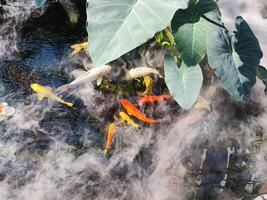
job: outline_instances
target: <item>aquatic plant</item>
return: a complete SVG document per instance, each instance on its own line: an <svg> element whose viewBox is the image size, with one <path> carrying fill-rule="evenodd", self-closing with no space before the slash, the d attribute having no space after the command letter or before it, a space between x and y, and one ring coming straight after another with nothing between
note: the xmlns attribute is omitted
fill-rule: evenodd
<svg viewBox="0 0 267 200"><path fill-rule="evenodd" d="M236 30L231 32L225 27L221 19L220 11L217 5L217 1L211 0L129 0L108 1L93 0L87 0L86 8L87 12L87 19L86 26L88 34L88 52L95 66L99 67L117 59L127 53L145 43L152 38L169 50L166 54L164 60L165 81L171 94L180 106L188 110L195 102L202 86L203 79L203 75L199 64L203 59L207 55L209 65L213 70L220 83L236 101L247 101L250 96L250 90L256 81L257 71L260 78L266 77L267 72L258 67L263 54L258 41L256 37L245 20L241 16L237 17L235 22ZM45 3L45 0L35 0L36 6L39 7Z"/></svg>

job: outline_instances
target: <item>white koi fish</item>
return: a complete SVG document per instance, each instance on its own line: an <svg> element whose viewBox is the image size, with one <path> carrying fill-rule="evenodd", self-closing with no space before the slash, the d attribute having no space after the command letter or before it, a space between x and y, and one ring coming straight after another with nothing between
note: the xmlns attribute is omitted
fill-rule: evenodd
<svg viewBox="0 0 267 200"><path fill-rule="evenodd" d="M77 77L75 80L68 84L66 84L58 88L57 91L61 92L65 92L78 86L81 85L90 83L96 80L97 80L97 85L100 85L102 81L102 78L108 74L111 70L111 66L109 65L104 65L100 67L96 67L92 69Z"/></svg>
<svg viewBox="0 0 267 200"><path fill-rule="evenodd" d="M125 80L132 80L138 78L143 77L150 74L156 74L160 76L161 77L162 77L160 73L155 69L150 67L136 67L138 68L134 68L128 71L125 76Z"/></svg>

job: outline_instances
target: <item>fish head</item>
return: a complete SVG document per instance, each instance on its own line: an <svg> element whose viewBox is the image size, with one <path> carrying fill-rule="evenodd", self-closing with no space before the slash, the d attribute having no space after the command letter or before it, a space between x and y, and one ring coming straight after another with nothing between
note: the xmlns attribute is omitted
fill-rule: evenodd
<svg viewBox="0 0 267 200"><path fill-rule="evenodd" d="M128 107L126 106L129 105L129 102L125 99L121 99L119 100L120 104L124 107Z"/></svg>
<svg viewBox="0 0 267 200"><path fill-rule="evenodd" d="M101 70L100 70L102 75L106 75L107 74L111 71L112 67L109 65L103 65L102 67L101 65Z"/></svg>
<svg viewBox="0 0 267 200"><path fill-rule="evenodd" d="M33 91L38 92L39 92L40 88L40 85L36 83L32 83L34 84L31 84L31 87Z"/></svg>
<svg viewBox="0 0 267 200"><path fill-rule="evenodd" d="M125 120L127 118L127 114L125 112L121 111L122 112L119 112L120 117Z"/></svg>
<svg viewBox="0 0 267 200"><path fill-rule="evenodd" d="M130 71L126 72L126 74L124 78L124 79L128 81L133 79L132 78L132 77L130 72L128 72Z"/></svg>
<svg viewBox="0 0 267 200"><path fill-rule="evenodd" d="M125 99L120 99L119 101L120 103L127 112L130 116L134 111L133 112L134 105L132 103Z"/></svg>

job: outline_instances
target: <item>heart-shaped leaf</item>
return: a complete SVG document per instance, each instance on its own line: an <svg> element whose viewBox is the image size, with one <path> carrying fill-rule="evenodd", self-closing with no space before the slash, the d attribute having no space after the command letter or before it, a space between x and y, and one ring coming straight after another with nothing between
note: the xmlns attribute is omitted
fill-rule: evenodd
<svg viewBox="0 0 267 200"><path fill-rule="evenodd" d="M182 58L185 63L189 66L194 66L198 64L203 58L206 54L207 50L206 49L206 25L207 21L200 17L207 13L218 9L218 8L214 0L200 0L197 4L190 5L187 9L183 10L178 10L175 14L171 24L174 37L176 43L176 47Z"/></svg>
<svg viewBox="0 0 267 200"><path fill-rule="evenodd" d="M260 48L259 43L246 21L241 17L237 17L235 25L236 25L236 31L231 39L231 37L226 29L219 26L215 24L209 23L207 25L207 30L209 34L207 36L207 47L208 59L210 66L214 69L217 76L220 82L225 89L233 96L235 100L240 101L245 101L249 98L250 94L251 87L255 84L256 80L256 71L259 64L262 56L262 52ZM218 17L214 17L213 21L220 25L223 25Z"/></svg>
<svg viewBox="0 0 267 200"><path fill-rule="evenodd" d="M196 100L199 95L201 87L202 87L203 79L203 75L201 69L199 65L188 67L183 62L180 68L178 67L176 63L172 57L165 57L164 64L165 77L165 81L170 92L170 93L180 106L184 108L184 109L188 109L192 107Z"/></svg>
<svg viewBox="0 0 267 200"><path fill-rule="evenodd" d="M190 0L91 0L87 0L87 28L89 44L89 53L92 60L96 66L100 66L118 58L122 55L128 52L142 44L152 37L155 33L160 31L171 24L170 22L176 10L187 8Z"/></svg>
<svg viewBox="0 0 267 200"><path fill-rule="evenodd" d="M35 0L35 4L37 8L38 6L38 8L42 6L43 6L43 4L47 1L45 0Z"/></svg>
<svg viewBox="0 0 267 200"><path fill-rule="evenodd" d="M258 78L262 80L266 87L265 89L265 93L267 96L267 69L264 67L260 65L259 65L257 69L257 74Z"/></svg>

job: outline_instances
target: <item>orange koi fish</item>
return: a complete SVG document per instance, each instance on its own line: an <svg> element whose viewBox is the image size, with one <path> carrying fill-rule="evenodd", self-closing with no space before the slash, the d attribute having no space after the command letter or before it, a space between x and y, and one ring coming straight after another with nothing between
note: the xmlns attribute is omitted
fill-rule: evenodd
<svg viewBox="0 0 267 200"><path fill-rule="evenodd" d="M134 128L138 128L140 126L134 122L125 112L119 112L120 117L130 125L134 127Z"/></svg>
<svg viewBox="0 0 267 200"><path fill-rule="evenodd" d="M124 108L130 116L133 116L142 121L149 123L155 123L159 122L159 120L155 120L147 117L134 105L132 103L125 99L122 99L119 101L120 103Z"/></svg>
<svg viewBox="0 0 267 200"><path fill-rule="evenodd" d="M108 151L110 148L113 138L115 130L115 125L114 123L110 123L108 127L108 131L107 138L105 146L103 153L106 155Z"/></svg>
<svg viewBox="0 0 267 200"><path fill-rule="evenodd" d="M5 104L3 103L4 104L0 104L0 115L4 115L5 113Z"/></svg>
<svg viewBox="0 0 267 200"><path fill-rule="evenodd" d="M160 96L148 96L142 97L137 99L137 102L141 104L146 103L152 103L157 101L166 100L170 99L172 97L169 95L162 95Z"/></svg>

